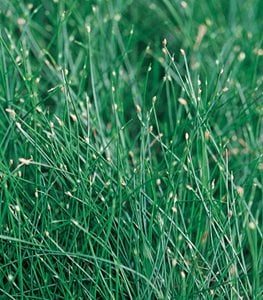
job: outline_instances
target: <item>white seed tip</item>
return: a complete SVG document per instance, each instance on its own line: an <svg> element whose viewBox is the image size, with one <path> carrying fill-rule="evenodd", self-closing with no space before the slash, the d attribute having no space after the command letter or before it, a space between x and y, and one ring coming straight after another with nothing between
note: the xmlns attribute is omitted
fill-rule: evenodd
<svg viewBox="0 0 263 300"><path fill-rule="evenodd" d="M16 112L12 109L8 108L4 110L9 113L12 119L14 119L16 115Z"/></svg>
<svg viewBox="0 0 263 300"><path fill-rule="evenodd" d="M73 122L76 122L77 120L77 116L76 115L71 113L70 116Z"/></svg>
<svg viewBox="0 0 263 300"><path fill-rule="evenodd" d="M90 33L91 32L91 28L90 25L86 25L86 29L87 33Z"/></svg>
<svg viewBox="0 0 263 300"><path fill-rule="evenodd" d="M256 228L256 224L255 223L251 221L252 222L249 222L248 226L251 230L255 230Z"/></svg>
<svg viewBox="0 0 263 300"><path fill-rule="evenodd" d="M188 6L187 2L183 1L182 0L181 5L184 9L185 8Z"/></svg>
<svg viewBox="0 0 263 300"><path fill-rule="evenodd" d="M17 24L20 26L24 26L26 24L26 20L25 19L20 17L20 18L17 19Z"/></svg>
<svg viewBox="0 0 263 300"><path fill-rule="evenodd" d="M19 158L19 162L24 165L30 165L32 161L32 158L28 159L23 158Z"/></svg>
<svg viewBox="0 0 263 300"><path fill-rule="evenodd" d="M184 56L185 56L185 52L184 49L180 49L181 54Z"/></svg>
<svg viewBox="0 0 263 300"><path fill-rule="evenodd" d="M136 109L137 113L141 113L141 109L140 105L136 104Z"/></svg>
<svg viewBox="0 0 263 300"><path fill-rule="evenodd" d="M164 40L162 42L163 47L166 47L167 45L167 39L165 37Z"/></svg>
<svg viewBox="0 0 263 300"><path fill-rule="evenodd" d="M8 274L7 278L9 282L13 281L14 277L12 274Z"/></svg>
<svg viewBox="0 0 263 300"><path fill-rule="evenodd" d="M186 106L187 106L187 101L183 98L179 98L178 101L181 105Z"/></svg>

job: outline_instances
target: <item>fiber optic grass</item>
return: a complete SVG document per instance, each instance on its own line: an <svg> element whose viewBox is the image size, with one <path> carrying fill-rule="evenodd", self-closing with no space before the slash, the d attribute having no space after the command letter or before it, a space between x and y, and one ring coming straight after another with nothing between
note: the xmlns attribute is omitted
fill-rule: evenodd
<svg viewBox="0 0 263 300"><path fill-rule="evenodd" d="M0 299L262 299L262 168L262 37L261 2L256 0L234 1L119 1L47 1L1 1L0 8L0 254Z"/></svg>

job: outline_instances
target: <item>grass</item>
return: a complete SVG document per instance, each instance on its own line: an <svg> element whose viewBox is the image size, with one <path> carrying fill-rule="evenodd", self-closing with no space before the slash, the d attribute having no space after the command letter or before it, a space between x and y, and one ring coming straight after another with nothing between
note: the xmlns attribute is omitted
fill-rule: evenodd
<svg viewBox="0 0 263 300"><path fill-rule="evenodd" d="M262 122L262 4L260 0L228 1L140 1L126 0L104 1L48 0L34 1L2 0L0 8L0 273L0 299L261 299L263 290L262 279L262 201L263 197Z"/></svg>

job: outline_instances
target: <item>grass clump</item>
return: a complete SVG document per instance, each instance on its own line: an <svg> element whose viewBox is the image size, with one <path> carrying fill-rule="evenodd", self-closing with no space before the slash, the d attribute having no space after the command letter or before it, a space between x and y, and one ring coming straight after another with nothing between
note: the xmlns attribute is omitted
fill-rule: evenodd
<svg viewBox="0 0 263 300"><path fill-rule="evenodd" d="M0 291L2 299L259 299L262 295L262 75L262 22L260 17L261 1L186 1L72 1L4 1L0 8L0 251Z"/></svg>

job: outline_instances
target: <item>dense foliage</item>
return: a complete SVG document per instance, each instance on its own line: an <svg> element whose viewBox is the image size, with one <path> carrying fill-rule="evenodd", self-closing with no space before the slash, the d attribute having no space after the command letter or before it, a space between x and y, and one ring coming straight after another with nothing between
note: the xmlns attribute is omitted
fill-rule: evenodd
<svg viewBox="0 0 263 300"><path fill-rule="evenodd" d="M262 194L263 91L262 0L229 1L125 0L0 0L0 283L0 299L259 299L262 294Z"/></svg>

